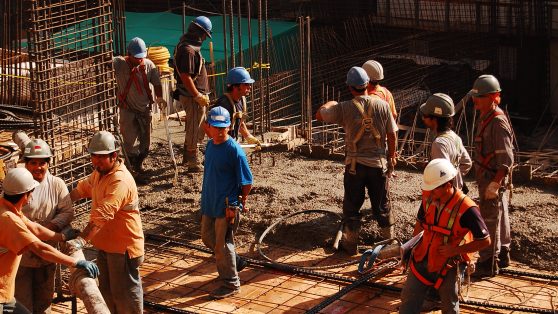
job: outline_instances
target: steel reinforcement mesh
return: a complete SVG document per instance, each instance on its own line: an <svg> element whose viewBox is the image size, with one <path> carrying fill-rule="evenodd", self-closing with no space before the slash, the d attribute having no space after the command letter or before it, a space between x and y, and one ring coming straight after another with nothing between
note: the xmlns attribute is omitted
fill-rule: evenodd
<svg viewBox="0 0 558 314"><path fill-rule="evenodd" d="M34 130L35 136L42 138L54 149L54 157L51 166L51 171L58 176L62 177L68 185L72 185L92 171L89 167L89 155L86 150L90 138L98 130L114 130L115 102L115 83L112 68L112 13L110 0L67 0L63 1L49 0L28 0L26 4L30 7L28 42L30 73L31 101L35 125Z"/></svg>

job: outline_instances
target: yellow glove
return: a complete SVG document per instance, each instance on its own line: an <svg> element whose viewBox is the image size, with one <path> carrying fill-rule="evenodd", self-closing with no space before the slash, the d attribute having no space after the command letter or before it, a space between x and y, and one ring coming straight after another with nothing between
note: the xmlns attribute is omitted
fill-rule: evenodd
<svg viewBox="0 0 558 314"><path fill-rule="evenodd" d="M496 182L492 181L488 186L486 189L485 194L485 199L489 200L494 199L495 199L498 197L498 193L500 186L500 184Z"/></svg>
<svg viewBox="0 0 558 314"><path fill-rule="evenodd" d="M167 105L167 103L165 99L161 97L156 97L155 103L157 104L159 109L162 111L164 111L166 109Z"/></svg>
<svg viewBox="0 0 558 314"><path fill-rule="evenodd" d="M207 95L201 94L203 93L198 93L198 94L194 99L194 100L198 105L203 107L208 106L210 102L209 100L209 96Z"/></svg>
<svg viewBox="0 0 558 314"><path fill-rule="evenodd" d="M254 144L256 145L255 149L256 151L261 150L261 141L259 140L255 137L251 135L246 138L247 143L250 144Z"/></svg>

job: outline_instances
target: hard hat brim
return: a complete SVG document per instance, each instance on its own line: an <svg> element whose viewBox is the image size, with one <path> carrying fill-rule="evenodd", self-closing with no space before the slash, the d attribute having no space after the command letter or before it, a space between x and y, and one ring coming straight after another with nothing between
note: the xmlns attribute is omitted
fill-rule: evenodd
<svg viewBox="0 0 558 314"><path fill-rule="evenodd" d="M110 154L118 150L111 150L97 151L93 151L89 150L87 151L91 154L100 155Z"/></svg>
<svg viewBox="0 0 558 314"><path fill-rule="evenodd" d="M220 128L229 127L231 123L230 122L214 121L209 121L209 123L211 126Z"/></svg>
<svg viewBox="0 0 558 314"><path fill-rule="evenodd" d="M133 57L136 58L146 58L147 56L147 51L143 52L142 52L135 54L133 54Z"/></svg>

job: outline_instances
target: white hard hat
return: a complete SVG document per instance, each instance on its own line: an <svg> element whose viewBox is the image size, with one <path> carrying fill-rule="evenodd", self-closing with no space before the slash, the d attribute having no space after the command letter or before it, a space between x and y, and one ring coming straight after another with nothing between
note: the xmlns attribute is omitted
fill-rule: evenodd
<svg viewBox="0 0 558 314"><path fill-rule="evenodd" d="M117 150L116 144L116 140L113 134L107 131L100 131L95 133L92 138L89 144L88 152L92 154L109 154Z"/></svg>
<svg viewBox="0 0 558 314"><path fill-rule="evenodd" d="M384 79L384 73L382 65L378 62L374 60L369 60L363 64L362 67L365 70L369 77L371 82L379 81Z"/></svg>
<svg viewBox="0 0 558 314"><path fill-rule="evenodd" d="M39 186L39 182L35 181L31 173L25 168L13 168L8 171L5 178L3 182L3 190L5 195L16 195L25 193L30 191Z"/></svg>
<svg viewBox="0 0 558 314"><path fill-rule="evenodd" d="M44 141L40 139L34 139L28 142L25 148L23 156L23 157L28 158L49 158L53 156L50 148L48 144Z"/></svg>
<svg viewBox="0 0 558 314"><path fill-rule="evenodd" d="M430 161L426 167L423 174L423 178L422 189L426 191L430 191L453 179L457 174L457 169L453 166L449 160L442 158L438 158Z"/></svg>

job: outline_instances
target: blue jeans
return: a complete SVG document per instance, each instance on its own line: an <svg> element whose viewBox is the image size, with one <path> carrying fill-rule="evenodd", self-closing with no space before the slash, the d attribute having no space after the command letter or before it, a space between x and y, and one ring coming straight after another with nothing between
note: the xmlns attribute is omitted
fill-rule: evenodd
<svg viewBox="0 0 558 314"><path fill-rule="evenodd" d="M216 263L219 277L222 281L224 286L235 289L240 287L240 282L236 267L236 255L234 241L233 227L226 221L225 217L210 217L202 214L201 229L201 235L203 243L209 248L213 250L215 254Z"/></svg>
<svg viewBox="0 0 558 314"><path fill-rule="evenodd" d="M424 300L428 293L430 287L424 284L419 280L416 277L413 272L409 270L407 279L401 294L401 304L399 310L399 314L405 314L420 313L421 311ZM457 267L455 267L449 270L443 282L438 291L441 301L441 309L443 314L452 313L459 313L458 284L456 278ZM420 269L425 269L421 267L420 263L416 263L415 266ZM465 267L462 267L461 274L462 276Z"/></svg>
<svg viewBox="0 0 558 314"><path fill-rule="evenodd" d="M136 258L130 259L128 254L108 253L100 250L98 253L97 262L99 269L99 289L111 313L116 313L121 314L128 313L132 314L143 313L143 293L139 269L144 257L142 256Z"/></svg>

